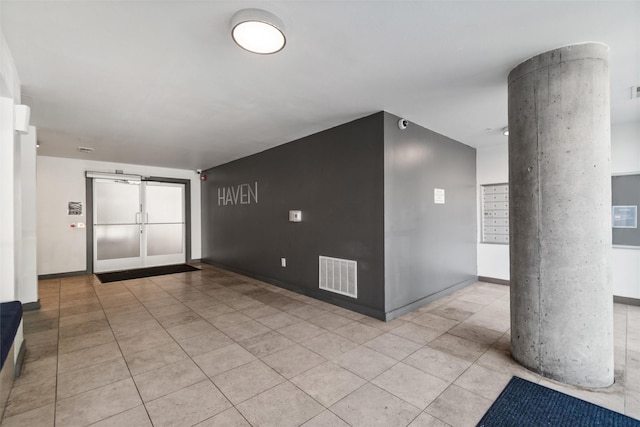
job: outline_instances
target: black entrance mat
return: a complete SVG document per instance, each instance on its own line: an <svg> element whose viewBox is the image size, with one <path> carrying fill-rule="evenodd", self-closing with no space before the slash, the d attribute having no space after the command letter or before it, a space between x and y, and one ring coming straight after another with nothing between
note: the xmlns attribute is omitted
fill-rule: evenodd
<svg viewBox="0 0 640 427"><path fill-rule="evenodd" d="M103 283L141 278L185 272L198 271L198 268L185 264L174 265L162 266L113 272L95 274L102 284Z"/></svg>
<svg viewBox="0 0 640 427"><path fill-rule="evenodd" d="M567 426L594 427L640 427L640 421L610 410L565 394L516 377L512 378L498 398L489 409L480 422L477 427L563 427Z"/></svg>

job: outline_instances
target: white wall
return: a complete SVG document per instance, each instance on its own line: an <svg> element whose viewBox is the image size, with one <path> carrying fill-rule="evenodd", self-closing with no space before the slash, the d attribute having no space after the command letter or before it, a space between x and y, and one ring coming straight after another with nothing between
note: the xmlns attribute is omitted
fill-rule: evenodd
<svg viewBox="0 0 640 427"><path fill-rule="evenodd" d="M37 243L36 214L37 210L36 197L36 155L37 131L34 126L29 126L29 133L19 135L20 155L20 174L21 178L20 185L21 190L20 205L20 223L21 243L19 269L18 274L19 278L16 298L25 303L38 302L37 253Z"/></svg>
<svg viewBox="0 0 640 427"><path fill-rule="evenodd" d="M640 174L640 123L631 123L612 127L612 174L616 175L633 173ZM640 299L640 248L630 248L614 247L612 256L613 286L615 295Z"/></svg>
<svg viewBox="0 0 640 427"><path fill-rule="evenodd" d="M19 285L23 284L22 265L18 263L22 257L16 257L15 253L23 248L22 231L15 218L21 216L22 203L16 204L16 200L20 201L22 189L21 182L29 182L36 179L32 177L19 175L22 163L20 155L20 140L14 130L14 106L20 103L21 98L20 89L20 82L13 58L0 27L0 302L15 300L20 297L20 290ZM14 348L20 348L23 340L22 322L14 340ZM14 364L18 357L19 352L14 352Z"/></svg>
<svg viewBox="0 0 640 427"><path fill-rule="evenodd" d="M640 123L629 123L629 124L613 126L611 138L612 150L612 174L640 173ZM625 248L613 247L612 259L613 289L614 295L640 299L640 248ZM478 186L485 184L508 182L508 147L506 143L504 145L477 150L477 182ZM507 245L491 245L478 243L478 275L507 280L509 279L509 249ZM481 217L481 203L479 203L478 222ZM482 238L478 234L478 242ZM478 228L480 233L481 228L479 223Z"/></svg>
<svg viewBox="0 0 640 427"><path fill-rule="evenodd" d="M16 242L14 218L15 198L15 152L16 144L14 139L13 122L13 110L14 102L12 98L0 97L0 301L10 301L15 299L17 283L17 275L15 269L15 256Z"/></svg>
<svg viewBox="0 0 640 427"><path fill-rule="evenodd" d="M508 147L505 141L504 144L483 149L478 149L476 157L477 166L476 170L478 206L478 223L477 228L478 232L477 241L481 243L482 224L481 226L482 212L482 208L481 185L503 183L508 183ZM478 267L478 276L488 277L505 280L509 280L509 246L505 244L494 244L478 243Z"/></svg>
<svg viewBox="0 0 640 427"><path fill-rule="evenodd" d="M617 174L640 173L640 123L627 123L629 124L613 126L611 135L612 143L612 174Z"/></svg>
<svg viewBox="0 0 640 427"><path fill-rule="evenodd" d="M19 147L14 128L14 105L20 103L20 83L13 59L5 40L4 36L0 30L0 301L9 301L15 299L17 292L18 275L16 269L16 248L20 248L20 236L16 234L15 226L16 206L16 185L20 181L16 168L19 157Z"/></svg>
<svg viewBox="0 0 640 427"><path fill-rule="evenodd" d="M20 104L21 100L20 87L21 83L19 77L13 58L0 27L0 96L12 98L16 104Z"/></svg>
<svg viewBox="0 0 640 427"><path fill-rule="evenodd" d="M86 222L86 184L85 171L92 171L113 173L117 170L121 170L126 174L185 179L191 179L191 258L201 259L201 216L200 177L192 170L185 170L116 163L112 163L78 159L71 159L37 156L37 207L38 265L38 275L44 275L85 271L87 267L86 251L87 243L87 229L70 228L71 223ZM83 217L67 216L67 204L70 200L83 202Z"/></svg>

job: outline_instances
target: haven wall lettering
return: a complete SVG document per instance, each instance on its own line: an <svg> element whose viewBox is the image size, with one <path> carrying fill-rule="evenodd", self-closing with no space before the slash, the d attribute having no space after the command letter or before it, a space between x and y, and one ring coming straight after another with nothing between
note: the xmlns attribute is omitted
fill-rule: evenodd
<svg viewBox="0 0 640 427"><path fill-rule="evenodd" d="M235 186L221 187L217 189L218 201L218 206L238 205L257 204L258 202L258 183L257 181L252 184L242 184Z"/></svg>

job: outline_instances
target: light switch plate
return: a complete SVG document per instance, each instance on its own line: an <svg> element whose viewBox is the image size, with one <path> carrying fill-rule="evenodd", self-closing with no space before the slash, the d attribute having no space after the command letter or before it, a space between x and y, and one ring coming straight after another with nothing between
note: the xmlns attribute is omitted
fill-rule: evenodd
<svg viewBox="0 0 640 427"><path fill-rule="evenodd" d="M289 213L289 221L292 222L301 222L301 211L299 210L290 210Z"/></svg>

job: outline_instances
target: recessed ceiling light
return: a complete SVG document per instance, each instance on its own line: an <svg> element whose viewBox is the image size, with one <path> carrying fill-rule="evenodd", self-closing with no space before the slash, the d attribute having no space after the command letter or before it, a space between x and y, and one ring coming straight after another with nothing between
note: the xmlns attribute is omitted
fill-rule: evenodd
<svg viewBox="0 0 640 427"><path fill-rule="evenodd" d="M237 12L232 19L232 37L236 44L242 48L253 53L262 54L273 54L283 49L286 43L284 24L278 17L267 11L259 9L245 9Z"/></svg>
<svg viewBox="0 0 640 427"><path fill-rule="evenodd" d="M509 134L509 130L508 126L502 129L502 132L504 136L508 136Z"/></svg>

